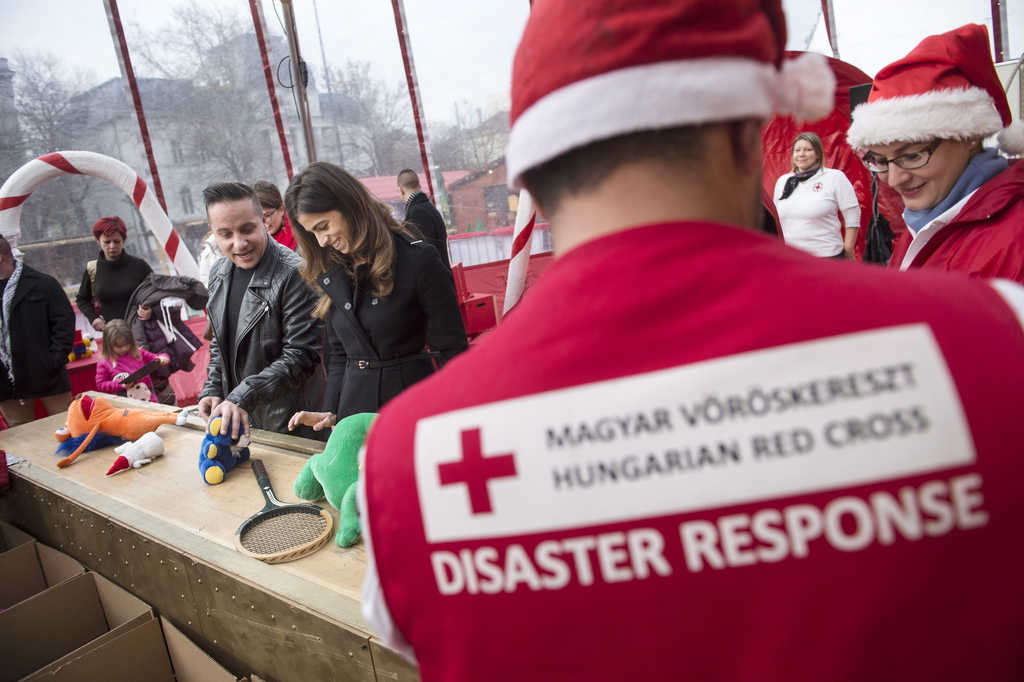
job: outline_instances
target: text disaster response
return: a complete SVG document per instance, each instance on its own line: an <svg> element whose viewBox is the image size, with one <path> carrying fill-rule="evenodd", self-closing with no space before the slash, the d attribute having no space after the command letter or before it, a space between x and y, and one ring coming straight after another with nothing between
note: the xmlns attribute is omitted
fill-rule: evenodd
<svg viewBox="0 0 1024 682"><path fill-rule="evenodd" d="M821 503L767 504L749 513L731 513L686 519L666 533L665 519L638 520L633 528L530 542L527 537L486 540L471 547L437 549L429 554L438 590L442 595L511 593L520 590L559 590L571 584L586 586L668 576L679 570L725 569L804 558L818 545L844 552L860 551L876 543L885 547L900 540L915 541L984 526L989 521L983 503L981 475L970 473L891 489L839 495ZM631 452L613 457L559 466L551 471L551 486L561 494L597 486L628 486L638 481L739 465L746 459L756 462L800 457L819 447L840 451L851 446L924 433L932 426L924 404L911 404L826 422L817 432L801 427L761 433L742 439L729 438L649 452ZM547 450L560 451L706 427L776 416L817 407L898 393L915 387L913 363L903 363L841 376L727 395L710 395L671 410L661 408L619 416L605 416L590 422L545 428Z"/></svg>

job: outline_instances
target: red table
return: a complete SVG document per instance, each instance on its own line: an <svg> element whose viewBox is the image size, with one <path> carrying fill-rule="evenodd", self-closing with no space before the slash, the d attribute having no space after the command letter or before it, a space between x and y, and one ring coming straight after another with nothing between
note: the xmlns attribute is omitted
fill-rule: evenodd
<svg viewBox="0 0 1024 682"><path fill-rule="evenodd" d="M206 369L209 359L208 342L202 338L206 327L206 316L195 316L185 322L202 341L202 345L192 357L197 367L191 372L177 372L171 376L170 381L176 392L178 405L183 406L195 404L206 376ZM71 384L72 397L87 391L95 390L95 376L98 354L68 363L67 368ZM35 406L36 418L42 418L48 415L41 401L36 401Z"/></svg>

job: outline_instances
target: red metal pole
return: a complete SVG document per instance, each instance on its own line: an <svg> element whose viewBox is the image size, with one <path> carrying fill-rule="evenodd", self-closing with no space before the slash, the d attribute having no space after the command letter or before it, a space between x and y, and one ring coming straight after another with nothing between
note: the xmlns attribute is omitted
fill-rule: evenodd
<svg viewBox="0 0 1024 682"><path fill-rule="evenodd" d="M993 35L995 58L996 63L1006 61L1003 39L1002 11L1000 7L1000 0L991 0L991 10L993 26Z"/></svg>
<svg viewBox="0 0 1024 682"><path fill-rule="evenodd" d="M302 76L301 60L298 35L296 26L293 0L280 0L284 14L285 29L291 57L291 67L293 82L293 95L297 103L299 116L302 126L308 164L317 160L314 134L308 102L306 87L306 83Z"/></svg>
<svg viewBox="0 0 1024 682"><path fill-rule="evenodd" d="M260 0L249 0L255 30L260 52L268 93L277 130L287 176L289 181L293 178L293 170L284 125L274 84L274 78L271 68L265 37L265 26L262 9L262 4Z"/></svg>
<svg viewBox="0 0 1024 682"><path fill-rule="evenodd" d="M834 8L831 0L821 0L822 13L825 22L827 35L833 58L839 59L839 54L837 42L837 37L835 31L835 23Z"/></svg>
<svg viewBox="0 0 1024 682"><path fill-rule="evenodd" d="M402 0L392 0L393 8L402 57L406 72L406 76L411 102L415 125L420 147L421 157L427 184L426 192L434 200L433 177L433 164L426 137L425 125L419 100L418 82L416 77L411 48L405 19L404 6Z"/></svg>
<svg viewBox="0 0 1024 682"><path fill-rule="evenodd" d="M104 0L122 74L127 83L130 98L133 103L133 112L138 124L148 162L155 195L166 214L167 207L160 179L138 87L117 6L117 0Z"/></svg>

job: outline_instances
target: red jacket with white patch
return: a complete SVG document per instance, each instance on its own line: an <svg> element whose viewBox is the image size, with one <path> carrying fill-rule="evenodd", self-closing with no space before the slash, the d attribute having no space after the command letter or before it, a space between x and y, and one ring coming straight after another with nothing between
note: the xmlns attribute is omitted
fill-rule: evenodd
<svg viewBox="0 0 1024 682"><path fill-rule="evenodd" d="M973 277L990 278L1005 278L1024 284L1024 163L1012 162L1007 169L980 187L971 197L954 219L934 235L908 265L909 268L937 269L964 273ZM915 238L913 232L907 229L896 242L889 267L901 269L906 255Z"/></svg>
<svg viewBox="0 0 1024 682"><path fill-rule="evenodd" d="M372 540L370 585L377 576L394 626L414 649L425 680L699 679L995 680L1024 678L1024 550L1023 439L1024 332L1011 306L988 284L931 273L900 274L808 256L753 232L721 225L690 223L643 226L586 243L560 258L489 338L386 405L368 437L365 465L366 528Z"/></svg>

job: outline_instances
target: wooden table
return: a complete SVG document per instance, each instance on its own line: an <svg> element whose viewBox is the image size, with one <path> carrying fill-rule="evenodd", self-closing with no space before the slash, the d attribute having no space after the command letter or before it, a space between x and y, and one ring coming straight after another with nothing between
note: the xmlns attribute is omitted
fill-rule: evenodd
<svg viewBox="0 0 1024 682"><path fill-rule="evenodd" d="M141 468L108 477L106 472L116 456L111 448L83 454L69 468L57 469L53 432L64 423L64 415L58 415L0 432L0 448L26 461L11 466L12 489L0 499L0 517L36 536L41 542L61 550L146 601L237 676L256 674L267 681L358 680L418 680L417 670L372 637L359 609L359 594L366 565L364 547L340 548L332 543L312 555L290 563L269 565L237 553L231 540L238 525L265 504L248 462L236 467L219 486L203 483L197 465L204 424L192 416L187 426L163 425L156 431L164 440L166 455ZM287 502L299 501L290 490L309 453L323 448L321 443L256 431L251 456L263 459L278 498ZM114 397L117 405L172 411L176 409Z"/></svg>

